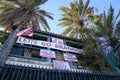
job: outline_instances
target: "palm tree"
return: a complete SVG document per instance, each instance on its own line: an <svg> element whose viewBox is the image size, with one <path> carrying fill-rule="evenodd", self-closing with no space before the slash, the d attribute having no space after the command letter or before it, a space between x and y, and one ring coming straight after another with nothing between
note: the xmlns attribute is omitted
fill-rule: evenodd
<svg viewBox="0 0 120 80"><path fill-rule="evenodd" d="M21 1L13 0L14 1L10 0L11 4L15 5L14 6L14 10L13 8L3 12L0 14L0 22L1 26L5 26L5 30L6 32L10 32L12 31L12 27L10 26L15 25L23 24L25 28L26 27L28 26L26 25L34 26L36 28L40 28L39 25L40 22L41 24L45 31L51 30L50 29L50 28L48 24L47 23L46 18L45 20L44 16L49 18L52 19L53 19L50 15L52 14L50 13L49 13L41 9L40 9L39 5L45 4L44 3L48 0L44 0L40 1L42 0L37 0L37 2L33 0L32 1L32 2L28 0L19 0Z"/></svg>
<svg viewBox="0 0 120 80"><path fill-rule="evenodd" d="M98 42L97 43L96 39L94 39L93 35L87 35L87 37L82 40L83 51L83 55L79 56L79 62L83 67L87 67L92 70L97 70L102 71L103 70L107 71L111 70L111 69L107 63L108 62L104 59L103 55L101 55L100 51L99 53ZM91 34L91 32L88 33Z"/></svg>
<svg viewBox="0 0 120 80"><path fill-rule="evenodd" d="M120 12L116 15L118 16L114 16L114 10L110 4L110 8L108 14L106 14L105 10L102 16L102 19L100 20L96 23L95 23L98 27L98 29L95 34L96 37L103 37L107 39L107 43L111 43L109 44L113 47L117 46L115 45L118 44L118 40L119 36L118 33L119 35L120 21L120 20L118 20L120 16Z"/></svg>
<svg viewBox="0 0 120 80"><path fill-rule="evenodd" d="M79 0L79 5L77 1L71 2L69 6L70 7L61 7L59 8L61 12L62 10L63 14L62 12L62 17L59 21L61 22L58 24L59 26L68 27L61 33L64 35L66 35L73 38L82 38L86 35L81 31L86 31L85 28L86 30L86 26L88 26L88 21L89 21L88 17L90 17L94 16L93 11L94 8L92 7L88 7L88 6L90 2L90 0L87 0L85 4L84 5L83 0Z"/></svg>
<svg viewBox="0 0 120 80"><path fill-rule="evenodd" d="M40 5L44 4L47 0L21 0L17 1L19 0L9 0L5 3L12 4L14 7L14 9L6 10L1 13L0 14L0 26L4 27L6 29L3 31L8 32L12 32L14 29L14 33L11 34L11 39L9 40L7 45L6 48L2 49L1 53L0 51L1 57L2 60L3 58L3 64L5 60L10 52L11 49L14 44L15 41L17 37L16 36L16 35L21 29L25 27L30 27L27 25L29 25L35 28L39 28L40 30L39 24L40 22L43 27L45 31L50 30L50 28L45 18L46 17L51 18L49 19L53 19L53 18L50 13L46 12L46 11L41 9L40 6Z"/></svg>
<svg viewBox="0 0 120 80"><path fill-rule="evenodd" d="M115 49L116 47L117 44L118 46L119 34L120 24L120 20L118 20L120 15L120 11L116 17L114 15L114 10L110 4L110 8L108 14L106 14L105 10L104 13L102 15L101 19L96 22L93 23L97 26L97 29L91 33L90 31L88 35L86 38L86 39L83 40L83 48L85 55L85 56L89 57L87 56L94 56L94 59L97 58L95 61L91 62L91 59L90 61L86 61L85 63L89 63L89 66L95 66L92 64L90 64L90 62L93 63L98 62L94 65L98 64L96 65L99 66L102 70L104 67L104 69L108 69L105 67L107 67L109 66L105 64L108 63L110 63L108 64L112 67L111 68L118 72L120 72L120 70L118 68L118 56L116 52L116 51L118 52L120 51L115 50L115 52L112 51L111 48ZM103 47L108 47L106 46L110 47L112 47L108 49L110 50L106 49L103 52L103 49L102 51ZM100 63L99 59L104 60L102 61L103 67L102 65L101 67L101 61ZM100 56L104 56L105 59L104 59ZM105 61L106 58L107 62L104 62L103 61ZM107 51L107 52L110 51L109 53L104 52ZM110 67L108 68L109 70L110 68ZM105 46L102 46L103 45ZM105 56L106 55L108 56Z"/></svg>
<svg viewBox="0 0 120 80"><path fill-rule="evenodd" d="M79 55L80 63L82 66L88 66L89 63L89 68L99 70L107 69L105 66L107 66L106 64L105 66L101 66L104 65L105 63L103 63L104 60L100 62L99 60L97 60L96 52L97 53L95 49L93 50L93 48L95 48L95 44L96 44L95 40L93 39L92 31L94 31L94 25L90 25L89 22L91 23L91 22L97 23L99 19L100 20L101 19L101 15L95 15L93 14L95 12L93 11L93 7L90 7L88 8L88 7L90 0L87 0L86 4L84 5L83 0L81 0L79 1L79 4L76 1L71 3L69 7L62 7L60 9L63 12L62 16L64 16L60 19L61 23L59 24L60 26L67 27L65 31L63 31L63 33L61 34L66 35L70 37L82 39L82 43L85 43L83 44L83 52L84 52L84 55L81 55L81 57ZM87 28L89 25L91 28ZM103 64L99 65L99 63L103 63ZM93 44L91 44L92 42ZM93 57L94 59L92 59ZM97 63L99 61L99 63ZM101 57L101 56L98 56Z"/></svg>
<svg viewBox="0 0 120 80"><path fill-rule="evenodd" d="M120 37L120 20L116 25L115 33L114 36L119 39Z"/></svg>

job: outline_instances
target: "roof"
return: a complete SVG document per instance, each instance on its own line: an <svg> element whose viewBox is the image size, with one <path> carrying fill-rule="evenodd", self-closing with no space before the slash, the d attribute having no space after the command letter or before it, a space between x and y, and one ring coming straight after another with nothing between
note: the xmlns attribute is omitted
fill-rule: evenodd
<svg viewBox="0 0 120 80"><path fill-rule="evenodd" d="M66 39L74 41L81 42L81 40L76 38L72 38L58 34L50 32L48 32L40 30L35 29L32 31L42 33L48 35L60 38Z"/></svg>
<svg viewBox="0 0 120 80"><path fill-rule="evenodd" d="M38 32L41 33L52 36L64 39L66 39L74 41L81 42L81 40L76 38L72 38L58 34L54 33L41 30L33 29L34 32ZM3 34L7 36L8 35L10 34L8 33L6 33L0 30L0 34Z"/></svg>

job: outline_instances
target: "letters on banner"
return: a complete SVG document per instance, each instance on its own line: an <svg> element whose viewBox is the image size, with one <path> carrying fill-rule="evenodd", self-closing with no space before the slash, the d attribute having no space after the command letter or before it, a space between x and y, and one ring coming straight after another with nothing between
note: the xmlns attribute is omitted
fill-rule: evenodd
<svg viewBox="0 0 120 80"><path fill-rule="evenodd" d="M68 53L64 53L63 55L65 60L69 61L73 61L77 62L78 61L76 57L76 55Z"/></svg>
<svg viewBox="0 0 120 80"><path fill-rule="evenodd" d="M16 42L17 43L26 44L38 46L51 48L63 51L68 51L78 53L79 53L83 50L80 49L68 46L67 45L57 44L50 42L38 40L31 39L19 36Z"/></svg>
<svg viewBox="0 0 120 80"><path fill-rule="evenodd" d="M50 58L55 58L55 52L54 51L46 50L42 50L44 49L40 50L40 56Z"/></svg>
<svg viewBox="0 0 120 80"><path fill-rule="evenodd" d="M53 64L55 69L64 69L62 70L66 69L70 69L70 67L68 63L68 62L57 60L53 60Z"/></svg>
<svg viewBox="0 0 120 80"><path fill-rule="evenodd" d="M64 46L64 43L62 39L54 38L52 38L52 43L59 44L63 44Z"/></svg>

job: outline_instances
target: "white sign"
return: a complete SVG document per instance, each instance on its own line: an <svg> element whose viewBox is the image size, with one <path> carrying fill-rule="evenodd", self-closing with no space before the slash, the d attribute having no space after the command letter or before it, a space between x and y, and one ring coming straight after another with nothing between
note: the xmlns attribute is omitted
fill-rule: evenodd
<svg viewBox="0 0 120 80"><path fill-rule="evenodd" d="M53 60L53 64L55 69L64 69L62 70L66 69L70 69L70 67L68 63L68 62L57 60Z"/></svg>
<svg viewBox="0 0 120 80"><path fill-rule="evenodd" d="M38 40L31 39L19 36L16 43L26 44L38 46L51 48L63 51L68 51L78 53L79 53L83 50L80 49L68 46L67 45L57 44L50 42Z"/></svg>
<svg viewBox="0 0 120 80"><path fill-rule="evenodd" d="M52 38L52 43L60 44L64 44L63 40L61 39L56 38Z"/></svg>
<svg viewBox="0 0 120 80"><path fill-rule="evenodd" d="M78 61L76 57L76 55L68 53L64 53L63 56L64 54L64 59L68 61L73 61L77 62Z"/></svg>
<svg viewBox="0 0 120 80"><path fill-rule="evenodd" d="M50 58L55 58L55 52L54 51L46 50L40 50L40 56Z"/></svg>

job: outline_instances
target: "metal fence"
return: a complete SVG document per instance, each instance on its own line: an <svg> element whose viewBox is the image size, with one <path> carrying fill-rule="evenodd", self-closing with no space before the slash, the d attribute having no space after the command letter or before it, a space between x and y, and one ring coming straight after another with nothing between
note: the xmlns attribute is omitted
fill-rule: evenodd
<svg viewBox="0 0 120 80"><path fill-rule="evenodd" d="M85 70L80 71L62 70L50 69L46 68L48 69L44 68L36 68L30 67L10 65L6 65L4 66L0 66L0 80L120 80L120 75L116 74L109 73L105 72L97 72L99 71L94 72L84 71Z"/></svg>

